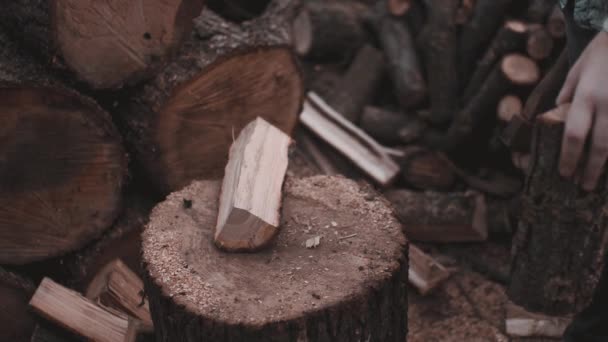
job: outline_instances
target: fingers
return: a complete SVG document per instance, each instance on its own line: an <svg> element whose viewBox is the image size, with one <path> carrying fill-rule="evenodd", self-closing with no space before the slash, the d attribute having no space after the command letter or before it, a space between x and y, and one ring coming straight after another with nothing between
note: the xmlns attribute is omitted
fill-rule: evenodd
<svg viewBox="0 0 608 342"><path fill-rule="evenodd" d="M584 173L582 186L586 191L590 191L594 190L602 173L605 164L608 157L608 107L604 106L602 108L598 108L596 115L596 121L593 128L591 149L589 155L589 159Z"/></svg>
<svg viewBox="0 0 608 342"><path fill-rule="evenodd" d="M592 124L594 109L593 102L588 99L586 95L581 94L576 96L568 114L565 129L561 152L560 167L560 172L563 177L569 178L573 176L581 157L586 139Z"/></svg>
<svg viewBox="0 0 608 342"><path fill-rule="evenodd" d="M556 103L559 105L571 102L574 97L575 91L580 79L581 71L580 63L576 63L570 71L562 88L558 96Z"/></svg>

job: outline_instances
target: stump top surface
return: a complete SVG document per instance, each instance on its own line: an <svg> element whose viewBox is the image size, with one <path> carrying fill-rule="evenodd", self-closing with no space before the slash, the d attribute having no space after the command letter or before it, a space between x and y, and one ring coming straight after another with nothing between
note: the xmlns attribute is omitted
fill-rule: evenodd
<svg viewBox="0 0 608 342"><path fill-rule="evenodd" d="M318 176L304 179L288 179L285 183L280 232L277 238L269 248L254 254L231 254L219 251L213 244L213 232L217 217L217 205L220 189L220 181L195 182L183 190L169 196L166 201L155 208L143 236L144 261L149 275L165 295L195 314L217 321L255 326L293 319L340 304L363 295L392 276L400 268L399 261L405 251L406 239L387 202L372 191L344 178ZM306 249L306 241L320 236L320 244L314 249Z"/></svg>

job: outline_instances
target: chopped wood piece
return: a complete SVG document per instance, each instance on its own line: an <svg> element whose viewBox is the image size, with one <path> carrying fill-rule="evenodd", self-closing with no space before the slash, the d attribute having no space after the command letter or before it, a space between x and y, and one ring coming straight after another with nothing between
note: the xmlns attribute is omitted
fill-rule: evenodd
<svg viewBox="0 0 608 342"><path fill-rule="evenodd" d="M517 96L513 95L505 95L500 101L497 108L497 116L500 121L508 123L512 120L515 115L521 115L523 107L523 103L521 99Z"/></svg>
<svg viewBox="0 0 608 342"><path fill-rule="evenodd" d="M0 34L0 66L0 106L2 114L0 129L0 264L24 264L57 256L81 248L97 237L113 223L120 211L122 198L122 189L127 171L127 157L118 131L114 126L108 113L103 110L91 99L65 86L27 56L20 54L18 49L2 30Z"/></svg>
<svg viewBox="0 0 608 342"><path fill-rule="evenodd" d="M359 8L352 1L336 1L312 0L304 3L294 21L292 27L294 47L298 55L312 58L346 60L361 47L365 41L365 36L360 16Z"/></svg>
<svg viewBox="0 0 608 342"><path fill-rule="evenodd" d="M376 107L369 106L364 109L360 125L362 129L375 139L384 144L390 145L407 144L411 143L422 137L427 125L416 116L394 112Z"/></svg>
<svg viewBox="0 0 608 342"><path fill-rule="evenodd" d="M412 6L412 2L416 1L417 0L386 0L387 8L390 14L399 17L405 15Z"/></svg>
<svg viewBox="0 0 608 342"><path fill-rule="evenodd" d="M561 339L566 329L572 321L572 317L553 317L526 311L525 309L510 302L508 302L506 310L506 319L505 324L506 332L509 336L516 337L543 337Z"/></svg>
<svg viewBox="0 0 608 342"><path fill-rule="evenodd" d="M443 243L458 242L483 241L487 239L488 234L485 197L477 192L457 193L441 193L429 192L421 193L404 190L393 190L385 194L395 207L397 217L403 224L406 235L410 240L428 242L439 242Z"/></svg>
<svg viewBox="0 0 608 342"><path fill-rule="evenodd" d="M143 256L146 269L145 285L153 316L156 335L167 341L197 342L202 341L252 341L294 342L294 338L306 336L305 341L326 342L347 342L371 340L381 342L404 342L407 334L407 309L408 245L400 223L395 218L388 202L368 185L340 177L317 176L309 178L288 178L285 184L283 204L281 210L281 232L268 250L250 254L226 254L213 246L213 233L218 209L219 181L194 182L179 192L169 195L166 201L155 208L143 236ZM306 249L305 241L321 236L318 248ZM191 209L182 208L183 197L197 198Z"/></svg>
<svg viewBox="0 0 608 342"><path fill-rule="evenodd" d="M189 36L192 28L192 21L200 12L203 7L203 0L178 0L174 1L154 0L148 1L143 5L137 1L56 0L51 2L43 0L14 0L6 3L0 16L0 22L31 50L41 55L49 63L65 65L75 72L78 78L84 81L94 88L118 88L125 84L132 84L143 79L154 76L176 52L184 39Z"/></svg>
<svg viewBox="0 0 608 342"><path fill-rule="evenodd" d="M287 135L261 118L257 118L245 127L230 149L229 161L226 167L219 203L219 211L214 240L215 244L221 249L232 252L256 251L268 245L278 232L279 216L282 198L281 191L288 163L288 151L291 140Z"/></svg>
<svg viewBox="0 0 608 342"><path fill-rule="evenodd" d="M475 96L494 67L497 62L508 53L520 52L524 50L526 41L527 27L523 22L515 20L508 20L498 32L491 42L482 58L478 63L474 73L465 90L464 95L465 103Z"/></svg>
<svg viewBox="0 0 608 342"><path fill-rule="evenodd" d="M338 83L330 98L327 99L328 103L337 111L350 121L355 123L359 122L363 108L371 102L378 89L380 83L385 70L385 61L382 52L370 45L365 45L358 51L354 60L345 74Z"/></svg>
<svg viewBox="0 0 608 342"><path fill-rule="evenodd" d="M474 12L472 19L463 26L459 46L459 58L461 74L461 80L464 85L468 82L475 67L477 61L483 53L485 48L488 44L499 28L503 21L503 18L513 0L476 0Z"/></svg>
<svg viewBox="0 0 608 342"><path fill-rule="evenodd" d="M541 24L545 22L545 20L554 7L556 2L552 0L530 0L528 8L525 17L529 21L535 23L539 23Z"/></svg>
<svg viewBox="0 0 608 342"><path fill-rule="evenodd" d="M512 301L528 310L554 316L570 315L581 311L589 305L599 282L605 261L607 228L605 224L608 214L604 209L607 192L605 171L599 182L600 186L592 192L585 192L571 180L563 178L559 172L560 153L565 119L569 106L565 105L537 117L532 148L531 164L522 201L522 213L518 230L513 242L512 278L508 293Z"/></svg>
<svg viewBox="0 0 608 342"><path fill-rule="evenodd" d="M35 290L34 284L29 280L17 274L0 267L0 337L5 341L14 341L19 342L24 341L28 341L35 327L35 323L34 318L29 311L28 302Z"/></svg>
<svg viewBox="0 0 608 342"><path fill-rule="evenodd" d="M49 278L45 278L36 291L30 302L30 306L39 314L57 324L75 333L80 336L101 342L125 342L131 323L128 317L96 305L76 292L66 288L56 283Z"/></svg>
<svg viewBox="0 0 608 342"><path fill-rule="evenodd" d="M553 9L550 14L546 24L548 32L553 38L558 39L563 39L566 35L566 23L564 15L562 11L558 5L555 5Z"/></svg>
<svg viewBox="0 0 608 342"><path fill-rule="evenodd" d="M427 119L434 123L446 123L450 121L458 107L458 99L460 83L458 73L458 42L455 18L455 14L459 5L460 0L425 0L428 17L426 24L418 39L423 49L428 81L428 90L431 106L431 112Z"/></svg>
<svg viewBox="0 0 608 342"><path fill-rule="evenodd" d="M426 295L430 293L438 287L451 276L451 272L438 262L415 246L410 244L409 249L409 283L415 287L421 295Z"/></svg>
<svg viewBox="0 0 608 342"><path fill-rule="evenodd" d="M396 159L402 170L402 179L409 185L417 189L424 190L446 191L451 189L456 180L456 176L451 166L438 152L419 146L409 146L402 149L403 155Z"/></svg>
<svg viewBox="0 0 608 342"><path fill-rule="evenodd" d="M549 57L552 53L554 45L554 41L552 37L547 30L543 25L535 24L537 25L530 25L528 37L527 42L527 52L529 56L538 61L543 60Z"/></svg>
<svg viewBox="0 0 608 342"><path fill-rule="evenodd" d="M419 61L415 44L409 29L404 21L399 18L392 17L385 11L379 11L374 18L373 23L383 51L387 59L389 75L392 82L394 92L397 100L403 109L408 108L418 105L426 98L427 92L426 82L424 78L421 65Z"/></svg>
<svg viewBox="0 0 608 342"><path fill-rule="evenodd" d="M533 120L539 114L547 111L554 107L556 99L566 79L569 69L568 50L564 49L557 60L539 84L532 92L525 103L522 115L526 120Z"/></svg>
<svg viewBox="0 0 608 342"><path fill-rule="evenodd" d="M521 115L514 115L501 134L500 139L504 145L508 147L511 151L524 152L528 152L531 144L533 127L532 124Z"/></svg>
<svg viewBox="0 0 608 342"><path fill-rule="evenodd" d="M276 0L270 4L266 13L259 18L238 25L228 22L206 9L195 23L196 34L187 42L178 57L153 80L135 90L128 100L118 106L119 119L125 128L125 136L142 168L163 194L187 185L194 179L221 178L230 146L233 140L244 126L257 117L262 117L286 133L291 134L297 122L304 95L304 87L295 56L288 45L286 6L282 0Z"/></svg>
<svg viewBox="0 0 608 342"><path fill-rule="evenodd" d="M85 296L94 302L109 308L117 310L140 320L143 324L152 329L153 325L149 310L148 301L144 296L144 288L142 280L126 265L119 259L108 264L101 270L97 274L88 287Z"/></svg>
<svg viewBox="0 0 608 342"><path fill-rule="evenodd" d="M366 173L381 186L388 186L396 177L400 169L387 153L384 147L379 144L360 129L345 119L338 113L330 107L319 97L311 91L307 98L300 119L302 124L345 156Z"/></svg>

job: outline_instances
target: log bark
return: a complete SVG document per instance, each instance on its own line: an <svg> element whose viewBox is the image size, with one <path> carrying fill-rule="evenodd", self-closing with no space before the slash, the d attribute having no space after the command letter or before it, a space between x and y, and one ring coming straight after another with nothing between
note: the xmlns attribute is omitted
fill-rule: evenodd
<svg viewBox="0 0 608 342"><path fill-rule="evenodd" d="M473 16L470 21L463 26L458 49L462 84L466 84L469 80L474 69L477 61L483 53L485 48L497 31L503 21L503 18L513 0L476 0Z"/></svg>
<svg viewBox="0 0 608 342"><path fill-rule="evenodd" d="M501 134L500 139L504 145L514 152L520 152L527 153L530 149L533 133L533 124L521 115L515 115L506 126Z"/></svg>
<svg viewBox="0 0 608 342"><path fill-rule="evenodd" d="M29 280L17 274L0 267L0 309L0 335L4 341L28 342L35 328L35 319L29 311L28 304L29 299L33 294L35 290L34 284Z"/></svg>
<svg viewBox="0 0 608 342"><path fill-rule="evenodd" d="M391 146L402 144L409 144L419 139L424 135L427 125L417 117L411 114L404 114L391 111L376 107L369 106L364 109L360 124L361 128L376 140L384 144Z"/></svg>
<svg viewBox="0 0 608 342"><path fill-rule="evenodd" d="M2 127L0 127L0 264L23 264L58 256L82 247L105 231L118 215L121 206L122 190L127 167L127 158L122 146L122 141L108 114L90 99L66 87L51 76L32 60L23 56L6 35L0 32L2 73L0 73L0 105L3 109Z"/></svg>
<svg viewBox="0 0 608 342"><path fill-rule="evenodd" d="M554 46L554 39L545 27L537 24L538 25L530 25L527 42L527 47L526 49L529 56L538 61L543 60L547 58L552 54Z"/></svg>
<svg viewBox="0 0 608 342"><path fill-rule="evenodd" d="M158 0L148 2L142 8L139 2L123 1L59 0L55 1L35 0L18 0L5 3L0 18L0 22L31 51L37 53L48 63L71 69L80 80L84 81L94 88L118 88L125 84L133 84L143 79L150 78L161 69L177 50L183 40L191 33L192 21L202 10L203 0L183 0L170 2Z"/></svg>
<svg viewBox="0 0 608 342"><path fill-rule="evenodd" d="M384 195L393 203L397 216L402 223L407 237L414 241L447 243L458 242L484 241L488 238L487 215L487 210L484 196L476 192L462 193L437 193L431 192L419 193L406 190L393 190Z"/></svg>
<svg viewBox="0 0 608 342"><path fill-rule="evenodd" d="M366 39L361 18L361 8L357 6L355 2L314 0L305 2L293 22L292 28L294 40L294 47L298 55L309 58L321 59L348 60L364 43Z"/></svg>
<svg viewBox="0 0 608 342"><path fill-rule="evenodd" d="M456 176L450 164L435 151L419 146L411 145L401 149L404 154L396 159L401 167L401 179L407 184L416 189L423 190L448 191L452 188L456 180Z"/></svg>
<svg viewBox="0 0 608 342"><path fill-rule="evenodd" d="M478 63L476 68L465 90L464 95L465 103L472 99L479 90L497 62L507 54L517 52L523 52L526 40L527 27L522 21L511 20L506 22L502 28L498 32L488 47L484 55Z"/></svg>
<svg viewBox="0 0 608 342"><path fill-rule="evenodd" d="M531 164L522 202L523 211L517 233L513 242L512 279L508 292L512 301L526 310L554 316L561 316L581 312L590 302L602 272L607 246L607 217L605 213L606 179L604 174L597 190L587 193L571 181L560 176L558 169L560 149L564 128L564 121L567 111L567 107L561 107L555 110L542 115L538 118L532 148Z"/></svg>
<svg viewBox="0 0 608 342"><path fill-rule="evenodd" d="M232 140L248 122L259 116L268 121L286 133L291 134L300 111L304 94L303 84L295 57L287 45L289 38L282 23L286 19L283 1L279 0L270 5L268 12L258 19L239 26L229 23L206 9L196 22L197 35L187 42L178 58L154 79L142 87L136 89L129 100L119 105L118 111L125 127L125 135L137 160L161 192L166 193L184 186L194 179L221 178Z"/></svg>
<svg viewBox="0 0 608 342"><path fill-rule="evenodd" d="M454 71L458 69L458 46L455 17L459 4L459 0L425 0L428 17L425 27L419 37L419 41L423 49L427 75L429 99L431 104L431 111L427 119L434 123L447 123L452 119L454 111L458 108L458 100L460 83L458 73Z"/></svg>
<svg viewBox="0 0 608 342"><path fill-rule="evenodd" d="M373 341L400 342L407 340L407 302L406 285L408 274L406 241L400 225L393 216L386 201L369 187L363 188L352 181L339 177L318 176L305 179L291 179L286 182L282 212L281 233L270 249L254 254L224 254L213 246L213 231L220 188L218 181L196 182L179 192L170 195L166 201L155 209L144 235L144 261L147 271L145 282L155 326L157 341L268 341L354 342ZM320 245L306 249L305 242L320 236ZM181 204L184 198L194 198L192 209L184 209ZM372 229L375 219L382 220L382 229ZM314 222L309 220L313 215L318 219Z"/></svg>
<svg viewBox="0 0 608 342"><path fill-rule="evenodd" d="M387 59L389 75L392 82L394 92L397 100L403 109L405 109L416 106L426 99L427 92L426 82L424 78L421 65L419 61L415 44L407 24L399 18L395 18L385 11L378 11L373 21L375 29L383 51Z"/></svg>

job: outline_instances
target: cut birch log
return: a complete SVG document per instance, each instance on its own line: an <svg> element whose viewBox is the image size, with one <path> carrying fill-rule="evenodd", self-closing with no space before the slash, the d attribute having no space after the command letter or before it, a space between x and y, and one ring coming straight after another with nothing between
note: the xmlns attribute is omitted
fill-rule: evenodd
<svg viewBox="0 0 608 342"><path fill-rule="evenodd" d="M592 192L585 192L569 179L564 179L559 173L560 148L564 131L564 122L569 106L565 105L538 117L532 147L531 165L522 201L522 213L518 230L513 242L512 277L508 293L511 300L527 310L553 316L562 316L578 313L589 305L592 299L603 269L607 245L606 214L604 209L607 190L605 172L599 183L599 188Z"/></svg>
<svg viewBox="0 0 608 342"><path fill-rule="evenodd" d="M268 249L252 254L227 254L215 248L213 241L220 185L217 181L195 182L181 191L168 196L167 200L155 208L143 236L143 251L147 274L144 280L154 322L157 340L191 342L205 340L217 341L290 342L299 336L314 342L340 342L367 341L404 342L407 334L407 243L401 226L394 217L388 203L369 186L363 186L342 177L318 176L304 179L290 179L286 180L281 217L281 233ZM191 209L185 209L181 203L183 198L197 198ZM305 242L316 238L309 250Z"/></svg>
<svg viewBox="0 0 608 342"><path fill-rule="evenodd" d="M122 141L108 114L99 107L95 102L58 82L32 60L22 55L6 35L0 31L0 42L3 47L0 52L0 106L2 110L2 124L0 128L0 264L22 264L50 258L81 248L108 228L118 215L121 205L122 189L127 170L127 157L122 145Z"/></svg>
<svg viewBox="0 0 608 342"><path fill-rule="evenodd" d="M135 91L130 100L120 105L118 111L126 129L125 134L137 159L149 177L164 194L187 185L194 179L221 178L231 143L245 125L257 117L262 117L286 133L291 134L300 112L304 94L303 84L295 57L288 46L289 38L284 24L291 1L277 0L270 4L268 10L262 17L238 26L225 21L206 9L196 21L196 35L183 48L180 56L153 80Z"/></svg>
<svg viewBox="0 0 608 342"><path fill-rule="evenodd" d="M505 95L499 102L497 108L497 116L500 121L507 123L511 122L514 116L521 115L523 108L523 102L518 96L514 95Z"/></svg>
<svg viewBox="0 0 608 342"><path fill-rule="evenodd" d="M414 115L399 113L372 106L365 107L361 118L360 127L372 137L381 143L391 146L402 144L409 144L421 138L427 128L427 124Z"/></svg>
<svg viewBox="0 0 608 342"><path fill-rule="evenodd" d="M291 140L289 136L262 119L257 118L245 127L230 149L229 159L226 169L219 201L219 210L214 239L216 246L223 250L233 252L251 252L256 251L268 245L277 234L280 217L280 210L282 199L282 188L288 163L288 151Z"/></svg>
<svg viewBox="0 0 608 342"><path fill-rule="evenodd" d="M415 246L410 244L409 249L409 272L408 277L409 283L417 289L420 294L425 295L430 294L451 276L451 272L438 262Z"/></svg>
<svg viewBox="0 0 608 342"><path fill-rule="evenodd" d="M386 148L380 145L356 126L351 123L330 107L320 98L320 97L310 92L304 105L304 109L300 117L301 123L307 128L345 156L381 186L389 186L401 170L386 152Z"/></svg>
<svg viewBox="0 0 608 342"><path fill-rule="evenodd" d="M126 1L58 0L54 1L38 0L16 0L5 3L0 18L0 22L31 51L39 54L48 63L63 65L74 71L78 78L84 81L94 88L118 88L125 84L132 84L143 79L151 77L160 70L177 50L184 38L188 37L192 28L192 20L201 12L203 5L203 0L148 1L144 4L136 1Z"/></svg>
<svg viewBox="0 0 608 342"><path fill-rule="evenodd" d="M437 152L421 146L411 145L401 149L403 155L395 159L401 167L401 179L411 186L416 189L424 190L447 191L451 189L456 180L456 176L450 164Z"/></svg>
<svg viewBox="0 0 608 342"><path fill-rule="evenodd" d="M144 286L142 280L125 264L119 259L110 263L100 270L91 282L86 290L85 297L101 306L113 309L140 320L147 330L153 330L153 325L150 314L148 301L144 293Z"/></svg>
<svg viewBox="0 0 608 342"><path fill-rule="evenodd" d="M304 3L294 21L292 27L294 48L298 55L318 59L329 59L346 60L360 48L365 43L365 33L362 25L360 9L355 2L345 1L335 1L313 0Z"/></svg>
<svg viewBox="0 0 608 342"><path fill-rule="evenodd" d="M526 50L529 56L538 61L543 60L547 58L552 54L554 46L554 40L553 38L545 27L545 26L538 24L529 25L528 32L527 45Z"/></svg>
<svg viewBox="0 0 608 342"><path fill-rule="evenodd" d="M487 211L484 195L475 192L459 193L441 193L429 192L421 193L404 190L393 190L385 194L388 200L393 203L397 216L404 226L404 230L408 239L415 241L448 243L453 242L460 242L483 241L488 238Z"/></svg>
<svg viewBox="0 0 608 342"><path fill-rule="evenodd" d="M17 274L0 267L0 336L6 341L24 342L29 341L35 327L35 320L29 311L28 302L35 290L34 284L29 280Z"/></svg>
<svg viewBox="0 0 608 342"><path fill-rule="evenodd" d="M550 338L561 339L566 329L572 321L572 317L553 317L526 311L525 309L510 302L507 304L505 326L507 334L512 337L525 337Z"/></svg>
<svg viewBox="0 0 608 342"><path fill-rule="evenodd" d="M30 301L30 305L38 314L72 332L82 337L101 342L124 342L135 341L137 322L115 311L98 306L78 293L56 283L48 278L44 278Z"/></svg>

